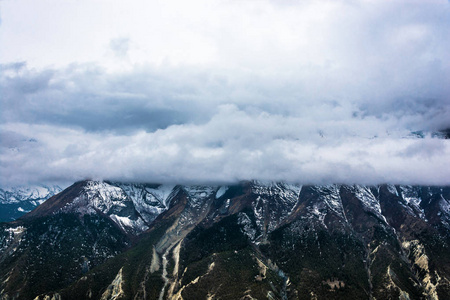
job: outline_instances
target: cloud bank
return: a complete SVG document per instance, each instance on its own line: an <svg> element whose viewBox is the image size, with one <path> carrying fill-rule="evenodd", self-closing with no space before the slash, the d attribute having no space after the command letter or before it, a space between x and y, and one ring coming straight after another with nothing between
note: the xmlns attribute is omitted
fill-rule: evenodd
<svg viewBox="0 0 450 300"><path fill-rule="evenodd" d="M155 3L132 1L111 7L100 1L64 3L45 1L38 6L33 1L2 1L0 43L8 46L0 55L0 184L19 184L49 182L68 182L88 178L148 182L225 183L251 179L278 180L305 183L355 183L450 184L450 143L427 133L450 128L450 4L446 1L248 1L202 1ZM418 139L411 132L424 131L426 137ZM18 26L19 22L26 22L28 26Z"/></svg>

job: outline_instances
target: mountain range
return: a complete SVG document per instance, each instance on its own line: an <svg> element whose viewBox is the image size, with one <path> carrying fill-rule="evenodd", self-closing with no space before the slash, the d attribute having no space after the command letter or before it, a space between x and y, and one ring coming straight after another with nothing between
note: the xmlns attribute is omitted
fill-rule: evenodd
<svg viewBox="0 0 450 300"><path fill-rule="evenodd" d="M0 222L12 221L18 218L24 214L32 210L49 198L62 191L61 187L54 185L35 185L33 186L0 187Z"/></svg>
<svg viewBox="0 0 450 300"><path fill-rule="evenodd" d="M450 187L382 185L377 186L343 185L309 186L278 182L247 181L227 186L195 186L108 182L109 181L80 181L56 194L17 220L0 223L0 299L316 299L450 299Z"/></svg>

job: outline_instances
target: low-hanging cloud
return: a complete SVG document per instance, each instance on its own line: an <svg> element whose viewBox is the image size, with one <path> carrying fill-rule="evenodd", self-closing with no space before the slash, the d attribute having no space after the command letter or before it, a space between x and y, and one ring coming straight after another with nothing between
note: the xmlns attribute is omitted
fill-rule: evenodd
<svg viewBox="0 0 450 300"><path fill-rule="evenodd" d="M0 54L0 184L17 184L56 181L68 182L88 178L149 182L231 182L248 179L281 180L309 183L363 183L450 184L450 140L439 139L429 133L450 128L450 4L438 0L425 3L400 1L307 1L209 2L195 1L172 8L169 4L158 4L163 16L153 14L153 4L132 13L134 22L118 19L121 28L113 32L103 31L114 20L104 15L96 15L101 26L91 22L97 6L88 11L74 4L73 10L81 9L86 15L78 30L92 26L100 32L85 31L83 36L75 34L72 46L81 51L73 52L62 43L49 44L45 35L33 50L39 55L32 55L12 44L25 59L21 59L11 50ZM18 8L28 1L20 1L16 4L7 3L2 27L6 32L0 39L10 36L18 44L23 33L9 27ZM35 31L57 37L74 29L62 20L61 27L52 32L47 21L37 22ZM62 48L55 54L39 48L41 44ZM423 130L425 138L417 139L410 133ZM69 21L77 21L82 14L67 15ZM136 3L132 1L122 10L129 13Z"/></svg>
<svg viewBox="0 0 450 300"><path fill-rule="evenodd" d="M376 138L343 135L337 138L319 134L314 123L305 123L300 119L262 114L250 115L232 107L225 107L206 124L173 125L165 129L152 132L141 131L128 135L95 132L87 133L82 131L45 125L10 124L7 128L20 136L13 135L9 130L9 139L10 147L1 147L2 177L7 178L12 182L20 182L25 178L53 181L70 181L87 178L153 182L231 182L253 178L268 180L283 180L307 183L376 183L387 182L402 183L447 184L450 172L446 166L446 159L450 154L450 148L447 140L433 138L429 136L422 139L385 136ZM346 129L347 125L337 122L337 133L342 126ZM36 137L35 141L24 137L31 134ZM358 126L358 120L353 125Z"/></svg>

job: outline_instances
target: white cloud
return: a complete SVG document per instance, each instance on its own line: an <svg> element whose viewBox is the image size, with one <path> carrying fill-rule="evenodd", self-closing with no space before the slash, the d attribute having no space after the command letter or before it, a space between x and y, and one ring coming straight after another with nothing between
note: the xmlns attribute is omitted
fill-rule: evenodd
<svg viewBox="0 0 450 300"><path fill-rule="evenodd" d="M0 182L15 182L61 180L71 181L88 177L146 181L230 181L244 179L288 180L309 183L335 182L448 184L449 140L403 138L416 130L434 131L450 127L450 4L446 1L174 1L128 1L109 3L105 1L40 1L19 0L1 2L0 45L8 45L0 54L0 78L1 100Z"/></svg>
<svg viewBox="0 0 450 300"><path fill-rule="evenodd" d="M322 137L315 131L318 124L314 122L306 122L300 118L287 118L266 114L250 115L231 107L224 107L207 123L199 125L172 125L166 129L153 132L140 131L129 135L106 134L102 132L88 132L45 125L10 124L1 126L3 131L18 135L10 145L3 145L0 156L2 181L21 182L25 180L59 180L72 181L87 178L160 182L227 182L252 178L267 180L283 180L307 183L380 183L384 182L432 184L449 184L450 172L445 162L450 154L449 141L427 137L423 139L401 138L397 135L372 138L358 136L344 136L333 133ZM354 126L364 125L364 119L347 124L338 122L334 125L344 130ZM381 120L376 126L382 129L384 125ZM30 142L28 136L36 137L36 141Z"/></svg>

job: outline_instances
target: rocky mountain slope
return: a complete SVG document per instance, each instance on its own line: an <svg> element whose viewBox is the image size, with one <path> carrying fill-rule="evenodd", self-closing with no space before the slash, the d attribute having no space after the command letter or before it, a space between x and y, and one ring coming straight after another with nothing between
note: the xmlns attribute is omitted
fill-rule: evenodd
<svg viewBox="0 0 450 300"><path fill-rule="evenodd" d="M3 299L329 299L448 299L450 294L450 187L382 186L349 186L343 185L305 186L283 183L244 182L231 186L172 186L85 181L76 183L16 221L0 224L0 294Z"/></svg>

